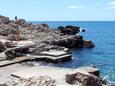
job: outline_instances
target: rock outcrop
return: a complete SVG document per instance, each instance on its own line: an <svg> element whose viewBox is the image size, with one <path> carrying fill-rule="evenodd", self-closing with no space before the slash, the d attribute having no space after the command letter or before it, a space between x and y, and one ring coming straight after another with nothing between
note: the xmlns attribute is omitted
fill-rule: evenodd
<svg viewBox="0 0 115 86"><path fill-rule="evenodd" d="M88 48L92 48L96 46L94 44L91 40L89 41L84 41L84 47Z"/></svg>
<svg viewBox="0 0 115 86"><path fill-rule="evenodd" d="M62 34L63 33L65 35L74 35L78 33L79 31L80 33L80 27L68 25L69 26L63 27L65 26L60 26L59 25L58 30L60 30Z"/></svg>
<svg viewBox="0 0 115 86"><path fill-rule="evenodd" d="M102 83L105 82L99 77L92 74L85 74L78 72L77 73L71 74L67 74L66 77L66 82L70 84L75 84L81 86L101 86L106 83Z"/></svg>
<svg viewBox="0 0 115 86"><path fill-rule="evenodd" d="M52 29L46 24L37 24L35 25L27 22L23 19L9 20L9 18L8 17L0 16L0 35L6 37L7 40L12 41L18 41L29 40L35 43L35 46L29 47L28 51L29 50L30 51L29 54L39 55L39 52L46 51L51 49L60 50L65 50L67 48L82 48L86 47L91 48L93 47L93 43L92 42L88 42L84 41L83 36L79 35L75 35L80 32L80 27L74 26L68 25L70 26L64 26L66 27L61 26L56 29ZM9 58L10 56L13 58L17 56L17 51L20 51L20 48L18 48L15 50L13 49L9 51L7 49L6 54ZM15 44L14 46L12 45L10 46L9 44L14 44L12 43L5 43L6 46L7 44L6 48L15 47ZM14 54L14 55L10 55L12 54Z"/></svg>

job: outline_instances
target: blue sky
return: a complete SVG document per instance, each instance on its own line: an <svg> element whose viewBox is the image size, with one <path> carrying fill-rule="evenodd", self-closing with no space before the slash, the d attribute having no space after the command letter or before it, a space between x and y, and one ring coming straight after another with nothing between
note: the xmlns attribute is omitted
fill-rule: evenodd
<svg viewBox="0 0 115 86"><path fill-rule="evenodd" d="M0 15L8 16L12 19L15 17L13 16L18 16L19 18L23 18L29 21L62 21L115 21L115 0L1 0L0 3Z"/></svg>

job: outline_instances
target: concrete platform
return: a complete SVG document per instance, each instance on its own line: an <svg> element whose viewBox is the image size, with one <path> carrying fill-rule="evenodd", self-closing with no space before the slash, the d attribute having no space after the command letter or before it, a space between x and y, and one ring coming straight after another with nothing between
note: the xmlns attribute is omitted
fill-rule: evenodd
<svg viewBox="0 0 115 86"><path fill-rule="evenodd" d="M28 53L27 57L31 57L31 59L35 59L39 61L43 61L55 63L59 63L68 61L72 59L72 57L71 53L66 52L62 51L57 51L55 50L51 51L53 50L49 51L45 51L41 52L39 55L29 55Z"/></svg>
<svg viewBox="0 0 115 86"><path fill-rule="evenodd" d="M67 83L65 81L65 75L68 74L79 72L85 74L87 74L88 76L89 72L88 74L89 70L97 71L99 69L96 68L86 67L74 69L68 68L63 68L55 67L41 66L37 66L39 67L26 68L17 72L11 74L12 76L20 78L28 79L34 76L39 76L37 77L42 76L49 76L56 80L56 82L57 86L65 86L65 83L66 85ZM67 85L66 86L69 86Z"/></svg>
<svg viewBox="0 0 115 86"><path fill-rule="evenodd" d="M25 61L32 60L43 61L55 63L59 63L67 61L72 59L71 56L72 58L71 54L61 51L45 51L40 53L43 53L39 55L31 55L29 54L24 57L18 57L10 61L10 60L5 59L1 59L0 62L0 67L1 67L13 64L18 63Z"/></svg>
<svg viewBox="0 0 115 86"><path fill-rule="evenodd" d="M27 60L31 59L28 57L19 57L17 58L16 58L10 61L11 60L6 60L0 61L0 67L1 67L13 64L17 63Z"/></svg>
<svg viewBox="0 0 115 86"><path fill-rule="evenodd" d="M39 54L42 55L55 56L56 57L57 56L61 56L65 55L70 54L70 53L62 51L55 50L52 50L48 51L44 51Z"/></svg>

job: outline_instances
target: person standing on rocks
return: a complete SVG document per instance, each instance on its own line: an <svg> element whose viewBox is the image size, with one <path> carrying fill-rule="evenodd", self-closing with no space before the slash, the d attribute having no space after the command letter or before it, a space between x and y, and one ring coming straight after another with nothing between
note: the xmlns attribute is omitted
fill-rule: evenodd
<svg viewBox="0 0 115 86"><path fill-rule="evenodd" d="M17 16L15 16L15 21L17 21Z"/></svg>

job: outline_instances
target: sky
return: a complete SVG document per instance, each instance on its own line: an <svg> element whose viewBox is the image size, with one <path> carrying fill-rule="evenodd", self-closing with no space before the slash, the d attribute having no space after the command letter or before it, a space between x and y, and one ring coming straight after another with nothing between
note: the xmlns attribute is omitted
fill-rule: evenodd
<svg viewBox="0 0 115 86"><path fill-rule="evenodd" d="M25 19L29 21L115 21L115 0L0 0L0 15L7 16L11 18L12 20L16 15L18 18L22 18Z"/></svg>

